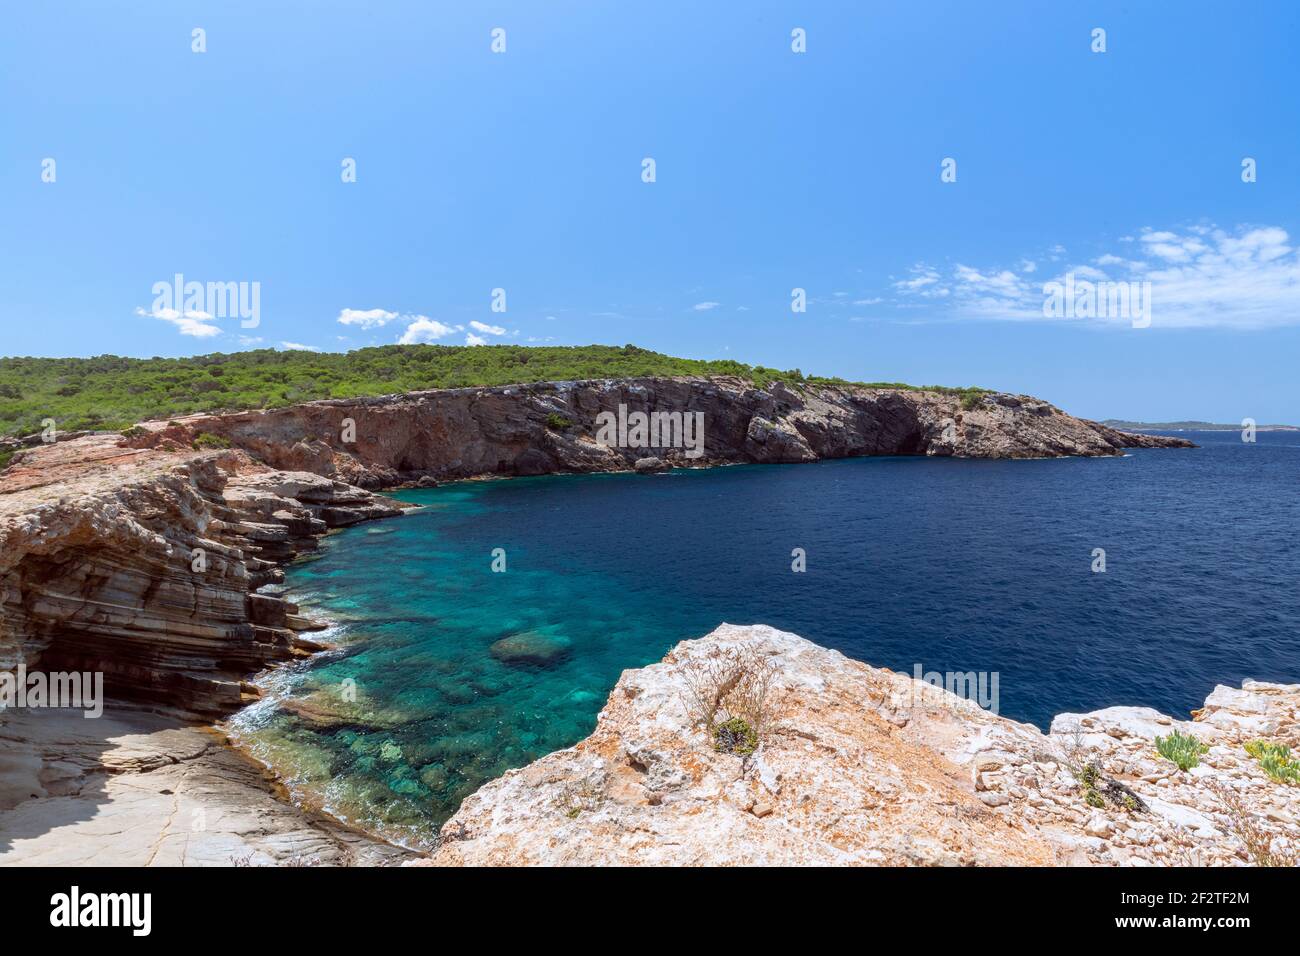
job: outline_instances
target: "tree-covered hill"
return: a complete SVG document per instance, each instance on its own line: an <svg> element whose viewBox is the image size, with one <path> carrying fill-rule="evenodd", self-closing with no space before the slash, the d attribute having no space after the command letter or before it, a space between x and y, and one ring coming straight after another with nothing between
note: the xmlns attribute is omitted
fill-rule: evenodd
<svg viewBox="0 0 1300 956"><path fill-rule="evenodd" d="M641 376L732 375L749 378L762 386L778 379L793 382L831 382L840 380L806 377L798 370L780 371L726 360L708 361L677 358L631 346L528 347L507 345L468 347L421 345L391 345L343 353L261 350L180 358L135 359L107 355L88 359L0 358L0 435L11 436L38 432L44 419L53 418L61 430L120 429L139 421L198 413L276 407L325 398L353 398L432 388L497 385L540 381Z"/></svg>

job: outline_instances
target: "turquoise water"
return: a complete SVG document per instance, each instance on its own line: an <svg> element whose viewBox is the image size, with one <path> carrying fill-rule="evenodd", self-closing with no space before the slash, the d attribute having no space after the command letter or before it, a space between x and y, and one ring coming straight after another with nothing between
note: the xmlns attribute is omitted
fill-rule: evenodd
<svg viewBox="0 0 1300 956"><path fill-rule="evenodd" d="M320 552L290 569L288 592L314 615L336 623L324 638L344 645L343 653L269 675L270 699L240 714L232 724L239 740L284 776L297 798L409 845L425 844L466 795L505 770L572 744L589 734L611 688L623 669L657 661L675 642L703 634L718 623L709 612L665 599L653 578L603 571L601 550L572 553L501 526L502 519L528 521L517 509L558 517L566 494L596 487L627 488L630 476L516 478L509 482L469 482L396 495L425 507L401 518L360 527L327 538ZM543 648L560 653L552 660L501 661L490 652L494 642L519 634L541 636ZM283 711L278 703L286 695L323 704L342 719L324 728ZM505 548L505 573L491 571L494 548ZM343 695L348 679L355 683L356 708Z"/></svg>
<svg viewBox="0 0 1300 956"><path fill-rule="evenodd" d="M703 635L720 623L770 623L877 665L900 670L998 671L1001 714L1045 726L1055 713L1134 703L1185 715L1218 683L1300 678L1300 545L1300 500L1293 494L1300 449L1291 435L1261 433L1258 445L1244 445L1234 433L1204 433L1200 450L1143 450L1121 459L1000 462L907 458L860 459L791 466L748 466L655 475L558 476L464 483L399 495L424 507L401 518L359 526L328 538L319 553L289 569L287 591L314 615L337 623L328 635L343 650L268 677L269 697L233 720L234 735L281 774L299 799L408 844L426 843L465 796L504 771L584 738L621 670L656 661L679 640ZM791 573L791 549L807 550L807 572ZM1092 573L1092 551L1107 550L1107 573ZM507 571L492 572L493 550L505 549ZM513 642L529 653L522 659L506 654Z"/></svg>

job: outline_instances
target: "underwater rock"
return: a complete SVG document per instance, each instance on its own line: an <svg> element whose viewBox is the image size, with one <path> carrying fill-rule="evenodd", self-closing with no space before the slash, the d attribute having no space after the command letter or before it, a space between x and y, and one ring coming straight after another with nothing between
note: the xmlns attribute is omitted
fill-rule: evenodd
<svg viewBox="0 0 1300 956"><path fill-rule="evenodd" d="M542 634L536 631L525 631L500 639L491 646L490 651L493 657L507 665L523 665L544 666L553 665L567 656L571 648L571 641L566 637Z"/></svg>

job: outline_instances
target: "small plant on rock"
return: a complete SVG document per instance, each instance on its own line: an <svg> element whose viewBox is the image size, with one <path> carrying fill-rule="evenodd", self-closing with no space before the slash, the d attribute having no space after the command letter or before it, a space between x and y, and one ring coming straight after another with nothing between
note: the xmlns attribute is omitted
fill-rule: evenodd
<svg viewBox="0 0 1300 956"><path fill-rule="evenodd" d="M1199 764L1199 758L1207 752L1209 748L1194 736L1183 734L1175 729L1169 736L1155 738L1157 753L1174 763L1183 771L1187 771Z"/></svg>
<svg viewBox="0 0 1300 956"><path fill-rule="evenodd" d="M589 812L598 808L603 799L603 794L599 786L591 780L585 779L576 784L566 784L556 799L556 808L570 819L575 819L584 811Z"/></svg>
<svg viewBox="0 0 1300 956"><path fill-rule="evenodd" d="M1075 726L1069 736L1070 743L1065 747L1065 764L1080 785L1085 804L1096 809L1104 809L1108 804L1130 813L1144 813L1149 809L1144 801L1130 788L1117 780L1107 777L1099 767L1094 751L1086 745L1082 726Z"/></svg>
<svg viewBox="0 0 1300 956"><path fill-rule="evenodd" d="M1300 786L1300 761L1293 757L1288 746L1259 739L1248 742L1245 746L1247 753L1256 759L1260 767L1274 782Z"/></svg>
<svg viewBox="0 0 1300 956"><path fill-rule="evenodd" d="M574 422L568 418L555 412L550 412L546 418L546 424L547 428L553 431L564 431L573 427Z"/></svg>
<svg viewBox="0 0 1300 956"><path fill-rule="evenodd" d="M757 749L758 743L757 735L751 726L742 718L733 717L717 726L714 731L714 747L717 752L734 754L742 756L749 756Z"/></svg>
<svg viewBox="0 0 1300 956"><path fill-rule="evenodd" d="M775 669L770 659L752 648L733 648L705 657L691 659L682 670L686 688L684 702L696 724L702 725L711 742L718 744L717 730L730 725L732 734L743 726L740 737L747 740L751 735L753 744L747 751L741 749L725 750L745 756L753 753L772 719L771 692Z"/></svg>

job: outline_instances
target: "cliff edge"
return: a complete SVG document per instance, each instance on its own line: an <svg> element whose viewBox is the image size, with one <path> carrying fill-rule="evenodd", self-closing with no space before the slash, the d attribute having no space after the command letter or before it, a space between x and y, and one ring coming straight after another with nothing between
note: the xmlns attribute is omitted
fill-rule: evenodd
<svg viewBox="0 0 1300 956"><path fill-rule="evenodd" d="M1300 787L1273 780L1243 746L1258 738L1297 744L1300 686L1247 682L1241 690L1218 687L1194 720L1181 721L1138 706L1057 717L1049 733L990 714L969 700L764 626L723 625L705 638L680 643L658 664L623 673L588 739L504 775L470 796L442 829L443 844L433 857L406 865L1245 865L1271 853L1273 862L1295 862L1300 851ZM754 741L722 720L732 710L753 709L754 693L729 667L737 659L769 675L763 728ZM1198 738L1208 749L1187 772L1157 754L1154 739L1176 731ZM701 685L747 698L724 703L712 737L701 722L698 704Z"/></svg>

